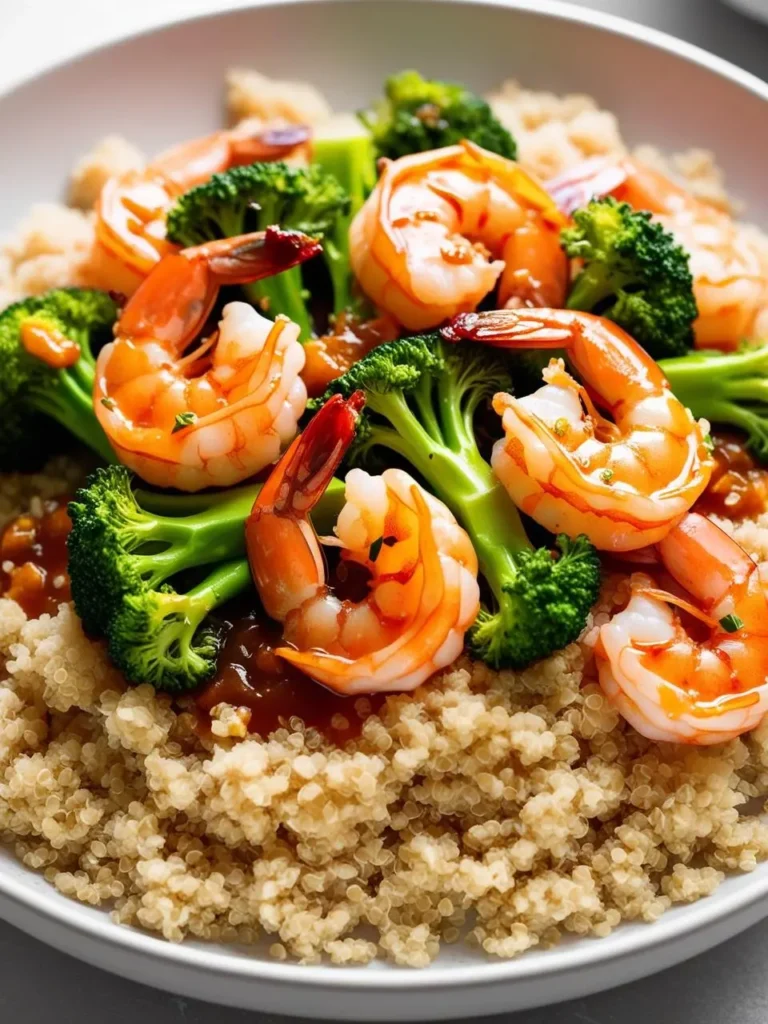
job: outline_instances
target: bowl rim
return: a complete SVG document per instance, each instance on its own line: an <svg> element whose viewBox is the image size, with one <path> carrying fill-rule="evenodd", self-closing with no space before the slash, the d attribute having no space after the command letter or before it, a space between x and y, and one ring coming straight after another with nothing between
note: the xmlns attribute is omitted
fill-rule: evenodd
<svg viewBox="0 0 768 1024"><path fill-rule="evenodd" d="M177 965L217 976L317 988L388 989L393 987L427 991L560 975L611 962L669 944L684 936L738 914L751 904L768 897L768 869L742 881L734 892L716 893L655 922L652 928L641 927L615 932L607 939L593 942L581 939L533 958L527 956L494 962L489 960L451 965L432 964L422 971L386 964L382 970L361 970L360 966L305 965L246 956L223 944L194 945L172 943L136 927L116 924L106 911L82 905L59 893L39 875L18 866L40 885L29 884L0 869L0 896L29 912L47 918L94 941L106 943L142 957L160 957ZM639 42L706 69L768 102L768 83L727 60L669 34L622 17L559 0L409 0L413 2L506 9L591 27ZM0 92L0 105L32 82L118 45L137 40L182 24L191 24L263 8L292 5L383 2L379 0L252 0L245 5L227 0L206 0L203 8L191 16L161 19L147 28L120 32L30 73L14 77Z"/></svg>

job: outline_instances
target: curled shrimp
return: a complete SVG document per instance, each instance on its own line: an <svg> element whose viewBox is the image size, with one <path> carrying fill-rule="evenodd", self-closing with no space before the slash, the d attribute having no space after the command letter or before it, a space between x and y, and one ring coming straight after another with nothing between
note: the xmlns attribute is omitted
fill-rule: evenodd
<svg viewBox="0 0 768 1024"><path fill-rule="evenodd" d="M130 295L165 254L178 250L165 236L165 216L177 197L191 188L208 180L213 174L241 164L278 160L306 150L311 132L302 125L254 129L246 122L234 129L217 131L210 135L181 144L161 154L142 171L133 171L109 179L104 185L96 207L95 240L90 269L95 281L103 287Z"/></svg>
<svg viewBox="0 0 768 1024"><path fill-rule="evenodd" d="M102 349L97 358L93 407L119 460L151 484L188 491L233 485L272 463L295 434L306 404L306 389L300 375L304 365L304 351L298 340L299 328L284 316L269 322L246 303L234 302L225 307L219 330L188 352L207 319L222 285L251 282L284 271L321 251L319 244L303 234L274 229L214 242L164 256L126 305L115 329L116 338Z"/></svg>
<svg viewBox="0 0 768 1024"><path fill-rule="evenodd" d="M630 603L601 628L597 650L600 686L622 715L639 732L652 740L705 745L724 742L756 727L768 711L768 563L757 564L732 538L704 516L692 512L657 546L661 563L687 596L661 591L652 576L633 575ZM686 612L704 631L706 639L695 638L679 612Z"/></svg>
<svg viewBox="0 0 768 1024"><path fill-rule="evenodd" d="M499 304L564 305L569 265L560 246L559 229L566 221L546 191L515 163L466 141L462 144L383 162L378 184L352 223L350 235L351 266L361 286L376 305L413 331L433 327L459 312L473 309L499 282Z"/></svg>
<svg viewBox="0 0 768 1024"><path fill-rule="evenodd" d="M534 393L518 399L502 392L494 397L494 410L501 415L505 437L495 444L492 459L494 471L518 507L554 533L586 534L596 547L619 552L637 549L659 541L687 512L708 484L714 464L707 444L708 424L697 421L672 393L662 371L637 343L612 322L586 313L551 309L520 309L459 315L443 333L447 340L469 339L505 348L563 348L584 383L578 384L566 371L562 360L553 360L544 372L544 386ZM598 412L593 402L612 415L610 421Z"/></svg>
<svg viewBox="0 0 768 1024"><path fill-rule="evenodd" d="M753 336L761 313L768 305L768 270L758 250L740 225L725 213L700 200L662 174L634 159L600 157L591 159L550 181L547 186L563 211L569 214L595 196L611 195L637 209L647 210L674 235L689 254L699 315L693 326L697 347L736 348L746 338Z"/></svg>
<svg viewBox="0 0 768 1024"><path fill-rule="evenodd" d="M307 516L324 492L353 437L363 395L358 392L348 400L335 395L322 408L281 459L262 489L246 524L246 539L252 573L265 610L271 617L283 623L286 645L275 652L322 684L344 694L413 689L460 655L465 633L479 611L478 563L471 541L444 504L430 495L403 470L389 469L377 477L355 468L346 475L345 504L336 520L335 537L323 540L341 548L341 558L365 567L370 572L369 593L362 601L340 600L329 587L320 543Z"/></svg>

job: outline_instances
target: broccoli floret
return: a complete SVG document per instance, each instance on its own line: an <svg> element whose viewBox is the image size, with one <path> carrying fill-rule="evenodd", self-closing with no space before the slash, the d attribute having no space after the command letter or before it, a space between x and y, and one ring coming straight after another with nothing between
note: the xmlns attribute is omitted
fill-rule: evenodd
<svg viewBox="0 0 768 1024"><path fill-rule="evenodd" d="M735 427L745 432L750 449L762 463L768 464L768 343L757 346L745 346L739 351L727 354L713 351L692 351L684 356L660 361L660 367L666 375L674 393L691 411L695 417L705 419L713 423Z"/></svg>
<svg viewBox="0 0 768 1024"><path fill-rule="evenodd" d="M208 620L211 612L247 589L251 583L250 568L246 559L242 558L218 566L200 583L182 594L167 585L126 595L111 622L108 635L110 658L130 682L150 682L158 689L174 692L196 688L213 674L221 642L220 630Z"/></svg>
<svg viewBox="0 0 768 1024"><path fill-rule="evenodd" d="M653 221L649 212L635 210L611 197L594 200L573 214L574 226L563 230L562 243L567 256L584 261L584 267L575 279L567 301L568 308L591 312L609 318L625 330L656 359L681 355L693 344L693 324L698 314L687 252L663 226Z"/></svg>
<svg viewBox="0 0 768 1024"><path fill-rule="evenodd" d="M373 109L360 114L361 120L371 130L378 155L395 159L413 153L423 152L455 144L467 139L488 150L510 159L515 159L517 150L513 137L496 118L487 102L460 84L425 79L416 71L409 70L390 77L385 84L385 97Z"/></svg>
<svg viewBox="0 0 768 1024"><path fill-rule="evenodd" d="M306 167L292 167L280 161L239 166L212 176L208 181L183 194L167 214L167 236L175 243L189 247L216 239L262 230L274 225L299 231L314 237L327 235L334 241L336 225L349 214L350 198L336 179L317 164ZM283 313L300 326L303 340L312 334L312 320L299 266L277 275L243 287L249 298L269 315ZM334 277L334 263L346 257L346 247L341 253L331 244L325 258Z"/></svg>
<svg viewBox="0 0 768 1024"><path fill-rule="evenodd" d="M218 644L216 631L206 622L208 614L248 586L244 524L260 486L255 485L213 495L174 496L133 490L131 473L120 465L97 470L68 506L73 525L68 540L68 567L75 607L88 634L106 636L113 661L131 683L149 682L160 689L177 690L193 687L213 673ZM338 510L343 486L334 480L317 513L326 518ZM190 590L185 585L190 575L196 576Z"/></svg>
<svg viewBox="0 0 768 1024"><path fill-rule="evenodd" d="M99 342L108 339L117 315L117 308L111 297L103 292L86 289L59 289L15 303L0 313L0 413L0 470L37 469L52 448L52 419L108 461L114 461L114 455L94 412L92 401L95 366L94 353ZM56 369L30 352L24 342L38 334L78 343L81 352L74 365Z"/></svg>
<svg viewBox="0 0 768 1024"><path fill-rule="evenodd" d="M73 600L87 632L93 635L106 633L116 610L128 594L159 588L177 574L191 568L240 556L244 553L243 524L257 492L254 488L242 488L233 498L202 510L184 514L184 500L157 494L151 496L153 511L141 506L132 486L132 474L122 465L98 469L77 493L69 506L72 528L68 539L69 569ZM166 499L170 505L170 514L162 514Z"/></svg>
<svg viewBox="0 0 768 1024"><path fill-rule="evenodd" d="M480 564L480 570L493 597L493 607L483 611L470 635L470 649L494 667L522 667L565 646L579 635L600 588L600 562L596 552L586 538L556 538L557 552L532 548L518 511L481 454L475 431L476 412L497 391L511 388L507 370L498 353L477 345L444 345L437 334L402 339L379 346L330 385L329 392L348 396L360 388L366 395L366 404L350 460L366 462L382 448L401 456L422 476L428 488L445 502L471 536Z"/></svg>
<svg viewBox="0 0 768 1024"><path fill-rule="evenodd" d="M587 613L596 601L600 577L600 563L596 550L584 535L571 539L563 534L556 537L554 549L519 550L514 557L515 576L502 584L505 601L500 601L498 611L481 610L471 636L471 643L476 654L488 663L496 667L508 664L507 652L511 644L520 654L520 660L510 663L516 667L561 648L579 635L584 627ZM521 622L537 636L521 634Z"/></svg>

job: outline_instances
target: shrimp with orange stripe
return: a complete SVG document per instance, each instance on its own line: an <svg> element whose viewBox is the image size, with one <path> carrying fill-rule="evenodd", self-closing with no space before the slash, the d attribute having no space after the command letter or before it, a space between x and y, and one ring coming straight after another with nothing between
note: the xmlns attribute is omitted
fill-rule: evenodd
<svg viewBox="0 0 768 1024"><path fill-rule="evenodd" d="M259 494L246 525L246 543L253 577L266 613L283 624L285 645L276 649L278 655L320 683L342 694L412 690L455 660L463 649L465 634L479 611L478 562L472 543L451 512L403 470L390 468L378 477L355 468L345 476L346 501L338 516L334 537L318 539L308 517L329 484L353 438L364 395L358 392L346 400L337 395L328 400L277 464ZM369 592L362 601L340 600L329 585L321 543L341 548L341 558L364 567L370 573Z"/></svg>
<svg viewBox="0 0 768 1024"><path fill-rule="evenodd" d="M492 400L506 434L494 447L492 462L495 473L519 508L553 533L586 534L597 548L618 552L636 550L661 540L686 514L709 482L713 466L706 421L697 421L671 391L662 370L633 339L610 321L582 312L554 309L512 309L458 315L442 333L447 341L469 340L508 349L563 349L582 381L578 383L558 358L544 372L544 387L519 399L501 392Z"/></svg>
<svg viewBox="0 0 768 1024"><path fill-rule="evenodd" d="M559 229L567 222L546 190L516 163L465 140L462 144L382 162L379 182L352 223L350 238L351 266L363 290L379 309L391 315L408 329L419 330L437 326L458 312L472 310L498 284L498 305L564 305L568 279L568 263L560 245Z"/></svg>
<svg viewBox="0 0 768 1024"><path fill-rule="evenodd" d="M642 734L652 740L706 745L727 741L757 727L768 712L768 561L758 564L727 534L706 517L692 512L661 541L656 551L663 567L680 589L679 593L660 590L653 575L635 574L632 578L629 604L601 628L596 650L601 687L624 718ZM692 635L694 622L705 637Z"/></svg>
<svg viewBox="0 0 768 1024"><path fill-rule="evenodd" d="M271 322L245 302L231 302L224 308L219 328L197 343L222 286L255 281L285 271L322 251L318 242L296 231L270 230L213 242L164 256L126 305L115 327L115 340L105 345L97 357L94 407L100 423L119 460L151 484L188 491L232 486L274 462L296 433L298 421L306 406L307 392L300 375L305 359L297 325L282 315Z"/></svg>
<svg viewBox="0 0 768 1024"><path fill-rule="evenodd" d="M246 122L233 129L217 131L209 135L180 144L159 155L141 171L132 171L109 179L103 187L96 208L95 240L88 273L99 286L131 295L161 258L179 248L166 239L165 216L177 197L191 188L206 181L214 174L238 165L262 161L272 161L309 154L310 129L299 125L258 125Z"/></svg>

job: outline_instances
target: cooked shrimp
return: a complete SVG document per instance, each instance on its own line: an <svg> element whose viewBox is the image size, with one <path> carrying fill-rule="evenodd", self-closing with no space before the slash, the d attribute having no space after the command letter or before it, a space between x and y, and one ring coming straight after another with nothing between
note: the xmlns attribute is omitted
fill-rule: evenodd
<svg viewBox="0 0 768 1024"><path fill-rule="evenodd" d="M236 129L217 131L210 135L181 144L161 154L142 171L133 171L110 179L105 183L96 207L95 243L89 272L97 285L130 295L164 255L178 249L165 238L165 215L178 196L216 173L240 164L281 159L307 149L310 130L301 126L261 127L256 131L246 123Z"/></svg>
<svg viewBox="0 0 768 1024"><path fill-rule="evenodd" d="M299 328L283 316L269 322L246 303L234 302L225 307L218 331L187 353L206 321L222 285L251 282L285 270L320 252L320 245L301 233L271 230L214 242L165 256L126 305L117 324L115 340L103 347L97 359L94 404L100 423L120 460L151 484L188 491L235 484L273 462L294 435L306 404L306 388L300 376L304 363L304 351L298 340Z"/></svg>
<svg viewBox="0 0 768 1024"><path fill-rule="evenodd" d="M379 308L411 330L434 327L459 312L473 309L499 282L499 304L564 305L569 265L559 244L559 229L566 221L544 189L515 163L465 141L459 145L384 162L378 184L352 223L350 238L351 266L362 288Z"/></svg>
<svg viewBox="0 0 768 1024"><path fill-rule="evenodd" d="M622 715L635 729L652 740L705 745L724 742L756 727L768 711L768 563L757 564L735 541L707 518L692 512L657 547L662 564L689 597L684 597L657 589L654 579L645 575L632 576L632 596L626 608L601 627L597 651L600 685ZM708 633L707 639L695 639L681 618L680 609L704 624Z"/></svg>
<svg viewBox="0 0 768 1024"><path fill-rule="evenodd" d="M352 439L363 398L359 392L346 401L337 395L330 399L280 460L257 498L246 526L247 547L254 579L267 614L283 623L286 645L275 652L322 684L344 694L414 689L440 669L452 663L462 650L464 634L479 612L478 563L471 541L446 506L428 493L403 470L388 469L379 477L354 468L346 477L345 504L338 517L334 536L323 541L341 548L341 558L365 567L370 572L369 593L363 601L340 600L328 585L323 553L307 516L325 490Z"/></svg>
<svg viewBox="0 0 768 1024"><path fill-rule="evenodd" d="M699 200L662 174L634 159L601 157L591 159L547 183L548 188L564 212L569 213L588 202L593 196L610 194L636 208L650 211L678 240L689 253L699 314L694 326L697 347L732 349L754 334L758 318L768 305L768 268L741 226L726 214Z"/></svg>
<svg viewBox="0 0 768 1024"><path fill-rule="evenodd" d="M533 394L518 399L503 393L495 395L493 405L502 420L505 437L494 445L492 467L516 504L526 513L553 532L574 536L585 533L599 549L630 551L659 541L688 511L708 483L714 464L707 444L708 424L697 421L672 393L659 367L632 338L611 322L582 312L545 309L524 309L459 315L443 333L448 340L469 339L505 348L563 348L583 381L582 387L566 371L562 360L553 360L544 374L545 385ZM611 414L612 421L601 416L592 401Z"/></svg>

